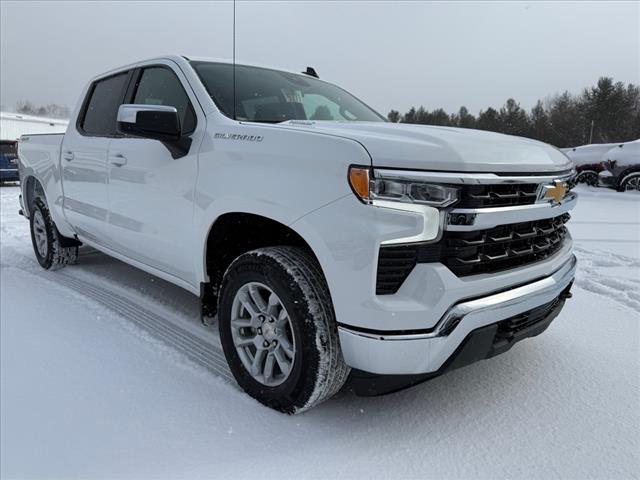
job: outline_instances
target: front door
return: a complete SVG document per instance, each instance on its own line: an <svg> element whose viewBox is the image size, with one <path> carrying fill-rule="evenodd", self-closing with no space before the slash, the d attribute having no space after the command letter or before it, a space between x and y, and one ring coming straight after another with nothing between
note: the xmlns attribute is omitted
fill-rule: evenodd
<svg viewBox="0 0 640 480"><path fill-rule="evenodd" d="M204 116L199 121L193 104L187 92L185 79L168 65L152 65L135 71L133 89L128 96L128 103L173 106L178 110L183 134L192 138L191 147L185 155L175 159L165 144L158 140L129 137L113 139L109 145L108 158L109 198L109 224L111 248L128 257L195 285L193 254L191 243L194 209L193 202L197 171L197 145L204 129Z"/></svg>

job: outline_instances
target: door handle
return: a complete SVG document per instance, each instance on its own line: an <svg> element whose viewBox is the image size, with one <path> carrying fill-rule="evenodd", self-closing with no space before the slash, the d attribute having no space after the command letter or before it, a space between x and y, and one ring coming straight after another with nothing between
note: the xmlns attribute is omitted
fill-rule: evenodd
<svg viewBox="0 0 640 480"><path fill-rule="evenodd" d="M74 159L74 153L71 151L64 151L62 156L65 160L70 161Z"/></svg>
<svg viewBox="0 0 640 480"><path fill-rule="evenodd" d="M109 158L109 163L112 165L120 167L126 165L127 161L127 159L123 154L119 153L118 154L110 155Z"/></svg>

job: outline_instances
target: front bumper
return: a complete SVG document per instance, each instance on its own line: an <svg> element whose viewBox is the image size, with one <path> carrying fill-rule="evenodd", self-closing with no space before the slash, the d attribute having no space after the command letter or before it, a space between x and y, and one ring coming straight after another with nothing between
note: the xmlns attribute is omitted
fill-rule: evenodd
<svg viewBox="0 0 640 480"><path fill-rule="evenodd" d="M474 299L460 302L449 309L431 329L409 333L383 334L339 325L339 333L342 350L346 363L354 369L381 375L408 375L437 373L454 354L473 331L522 314L551 303L566 296L575 276L576 262L575 256L571 255L569 259L551 275L515 288Z"/></svg>

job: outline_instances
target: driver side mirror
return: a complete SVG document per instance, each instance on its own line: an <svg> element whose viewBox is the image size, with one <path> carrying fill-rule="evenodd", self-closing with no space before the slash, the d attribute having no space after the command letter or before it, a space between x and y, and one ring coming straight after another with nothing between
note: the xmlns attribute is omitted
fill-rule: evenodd
<svg viewBox="0 0 640 480"><path fill-rule="evenodd" d="M161 141L169 151L172 157L176 159L183 157L188 154L192 141L189 136L183 136L177 109L171 106L134 104L124 104L119 106L117 117L117 133Z"/></svg>
<svg viewBox="0 0 640 480"><path fill-rule="evenodd" d="M124 104L119 106L117 117L117 131L124 134L166 141L173 141L178 140L181 136L181 131L180 122L176 108L171 106L155 105L129 104Z"/></svg>

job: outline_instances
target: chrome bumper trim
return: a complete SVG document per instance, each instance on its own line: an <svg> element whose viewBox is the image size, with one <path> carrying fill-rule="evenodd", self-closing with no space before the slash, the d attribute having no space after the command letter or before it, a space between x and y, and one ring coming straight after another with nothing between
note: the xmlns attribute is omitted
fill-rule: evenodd
<svg viewBox="0 0 640 480"><path fill-rule="evenodd" d="M507 308L518 313L527 311L544 304L551 293L558 297L572 281L575 275L577 260L573 254L570 259L551 275L540 280L499 293L473 300L459 303L450 308L431 331L426 333L389 335L369 333L354 330L344 326L339 326L339 331L374 340L387 341L408 341L428 339L448 336L459 326L463 323L466 316L500 310ZM499 316L486 315L487 319L487 325L500 320ZM485 325L477 325L477 328Z"/></svg>
<svg viewBox="0 0 640 480"><path fill-rule="evenodd" d="M534 204L505 207L496 207L469 209L454 209L449 212L449 218L455 217L456 214L474 215L473 224L469 225L461 225L445 224L445 230L450 231L469 231L489 229L502 225L547 219L561 215L571 210L576 206L578 195L574 192L570 192L559 204L553 205L547 202Z"/></svg>

